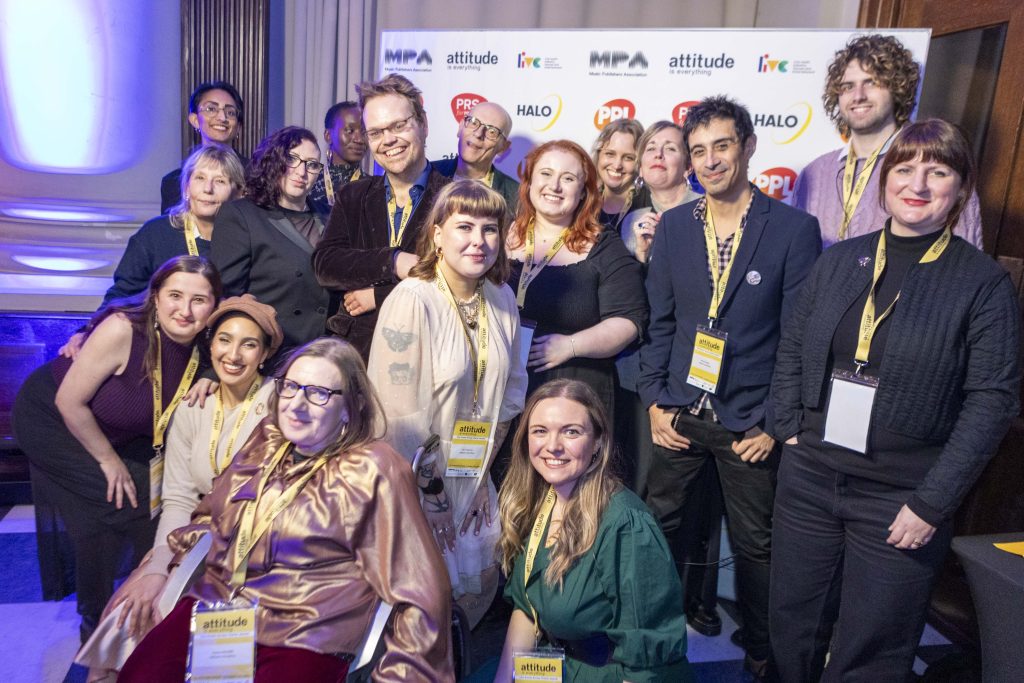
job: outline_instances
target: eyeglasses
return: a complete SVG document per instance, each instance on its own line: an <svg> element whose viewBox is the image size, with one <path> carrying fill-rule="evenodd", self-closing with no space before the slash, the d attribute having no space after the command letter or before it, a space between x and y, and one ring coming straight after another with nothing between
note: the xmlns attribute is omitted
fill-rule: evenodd
<svg viewBox="0 0 1024 683"><path fill-rule="evenodd" d="M329 389L321 386L313 385L301 385L287 378L275 378L275 389L278 396L282 398L292 398L296 396L300 389L304 392L305 397L310 403L320 406L326 405L334 395L342 395L343 391L339 389Z"/></svg>
<svg viewBox="0 0 1024 683"><path fill-rule="evenodd" d="M207 116L214 116L222 112L228 120L237 120L239 116L239 109L231 105L225 105L222 107L214 103L207 103L202 105L197 110Z"/></svg>
<svg viewBox="0 0 1024 683"><path fill-rule="evenodd" d="M504 133L497 127L484 123L471 115L466 115L464 121L465 127L473 132L477 131L483 126L486 139L492 141L498 140L500 137L504 137Z"/></svg>
<svg viewBox="0 0 1024 683"><path fill-rule="evenodd" d="M320 161L313 159L304 160L292 153L289 153L286 158L286 163L289 168L296 168L302 164L304 164L307 171L312 174L317 174L322 170L324 166Z"/></svg>
<svg viewBox="0 0 1024 683"><path fill-rule="evenodd" d="M411 120L417 116L414 114L401 120L396 121L389 125L383 128L371 129L365 131L366 138L370 141L375 142L381 139L385 131L388 131L395 135L402 133L409 129Z"/></svg>

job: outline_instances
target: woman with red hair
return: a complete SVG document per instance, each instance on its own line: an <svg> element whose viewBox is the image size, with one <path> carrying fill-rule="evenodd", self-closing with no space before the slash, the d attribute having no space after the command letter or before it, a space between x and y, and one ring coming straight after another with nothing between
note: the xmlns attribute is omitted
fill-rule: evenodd
<svg viewBox="0 0 1024 683"><path fill-rule="evenodd" d="M616 355L643 334L649 317L640 264L632 257L617 234L603 230L598 218L603 200L597 186L597 170L587 153L578 145L566 139L544 143L530 152L520 166L521 181L518 212L506 243L513 271L509 283L516 293L522 319L537 323L527 357L530 391L552 378L571 378L586 381L598 394L609 411L613 408Z"/></svg>

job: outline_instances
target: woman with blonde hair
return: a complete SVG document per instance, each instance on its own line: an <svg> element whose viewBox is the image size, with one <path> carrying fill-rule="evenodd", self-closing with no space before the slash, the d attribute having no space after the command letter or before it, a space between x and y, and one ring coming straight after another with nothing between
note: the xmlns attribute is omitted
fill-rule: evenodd
<svg viewBox="0 0 1024 683"><path fill-rule="evenodd" d="M420 235L417 252L420 260L383 303L370 350L369 373L380 394L389 425L386 441L411 460L419 445L433 435L440 437L439 449L422 460L417 471L423 509L447 562L453 592L474 625L492 603L499 579L493 551L498 535L496 493L489 471L494 452L503 442L510 421L521 411L527 380L520 352L519 318L513 293L505 283L509 267L504 249L508 218L503 197L478 181L458 180L441 189Z"/></svg>
<svg viewBox="0 0 1024 683"><path fill-rule="evenodd" d="M513 458L499 498L502 533L498 551L501 562L509 577L504 594L514 607L495 681L510 681L516 653L530 651L541 642L564 651L565 681L685 681L693 679L686 656L686 629L680 583L670 551L653 515L610 471L612 439L609 420L596 393L583 382L562 379L541 385L530 397L513 440Z"/></svg>
<svg viewBox="0 0 1024 683"><path fill-rule="evenodd" d="M607 124L601 131L594 143L591 152L598 174L602 203L599 221L608 229L617 231L623 219L630 211L636 199L637 189L636 185L638 166L637 147L644 130L643 126L635 119L618 119Z"/></svg>

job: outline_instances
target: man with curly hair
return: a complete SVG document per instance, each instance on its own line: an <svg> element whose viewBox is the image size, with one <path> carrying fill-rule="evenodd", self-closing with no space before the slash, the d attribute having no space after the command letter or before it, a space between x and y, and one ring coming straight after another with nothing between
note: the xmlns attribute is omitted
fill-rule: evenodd
<svg viewBox="0 0 1024 683"><path fill-rule="evenodd" d="M820 222L823 244L826 248L841 240L881 229L889 215L880 203L877 172L895 135L910 119L915 109L920 70L911 53L895 37L872 34L855 37L837 53L829 67L822 101L826 112L849 145L822 155L804 168L796 183L790 203L816 216ZM982 249L981 220L977 196L973 193L954 230L956 234Z"/></svg>

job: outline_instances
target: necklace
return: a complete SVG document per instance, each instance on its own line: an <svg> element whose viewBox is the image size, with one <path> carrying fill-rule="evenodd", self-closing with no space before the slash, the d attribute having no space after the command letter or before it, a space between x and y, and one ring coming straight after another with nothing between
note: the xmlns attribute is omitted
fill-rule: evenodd
<svg viewBox="0 0 1024 683"><path fill-rule="evenodd" d="M480 295L478 288L467 302L456 299L457 308L466 326L471 329L475 329L480 309Z"/></svg>

